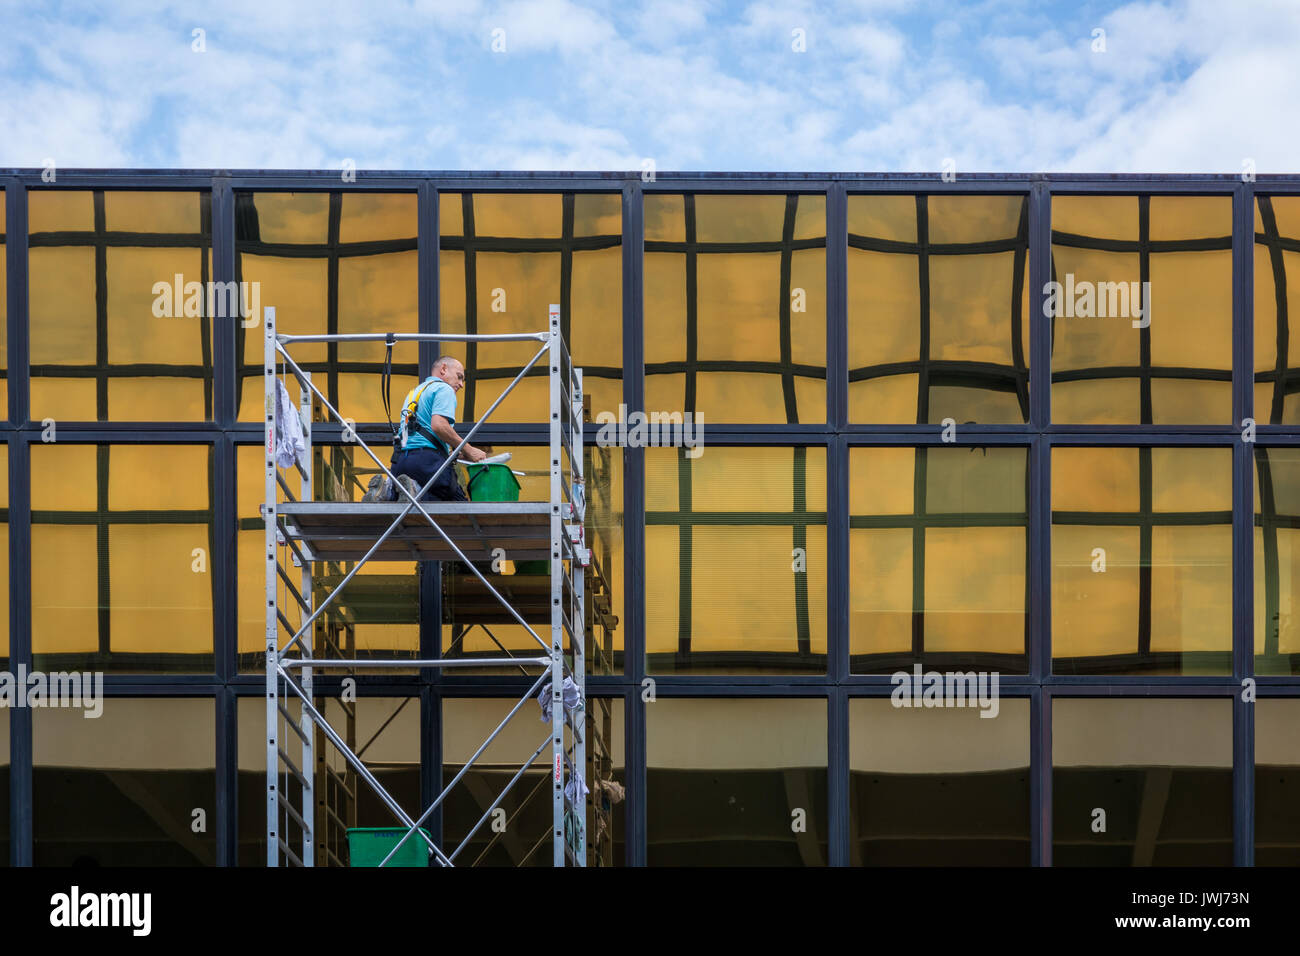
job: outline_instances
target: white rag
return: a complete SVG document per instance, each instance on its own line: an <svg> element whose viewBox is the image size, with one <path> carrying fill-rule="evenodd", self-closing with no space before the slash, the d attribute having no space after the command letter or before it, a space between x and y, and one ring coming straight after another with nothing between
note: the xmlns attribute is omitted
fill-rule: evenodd
<svg viewBox="0 0 1300 956"><path fill-rule="evenodd" d="M571 677L565 677L562 686L563 705L566 711L571 713L581 702L581 694L576 684ZM551 682L547 680L537 698L541 712L541 721L548 722L552 720Z"/></svg>
<svg viewBox="0 0 1300 956"><path fill-rule="evenodd" d="M286 468L301 460L305 454L306 447L301 418L283 382L277 378L275 421L275 432L276 438L274 456L278 467Z"/></svg>

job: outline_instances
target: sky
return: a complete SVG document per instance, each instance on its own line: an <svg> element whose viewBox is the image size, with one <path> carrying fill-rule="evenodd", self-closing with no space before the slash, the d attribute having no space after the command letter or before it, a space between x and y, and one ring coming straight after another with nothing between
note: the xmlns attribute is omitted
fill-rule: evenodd
<svg viewBox="0 0 1300 956"><path fill-rule="evenodd" d="M1073 172L1300 173L1300 0L1158 0L1128 3L1001 0L831 0L796 2L573 0L213 0L205 3L0 0L0 167L123 167L465 170Z"/></svg>

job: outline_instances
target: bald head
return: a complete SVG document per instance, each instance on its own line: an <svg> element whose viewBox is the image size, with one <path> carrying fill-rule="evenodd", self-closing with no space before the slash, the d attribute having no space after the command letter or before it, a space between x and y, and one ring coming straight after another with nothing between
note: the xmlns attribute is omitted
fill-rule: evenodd
<svg viewBox="0 0 1300 956"><path fill-rule="evenodd" d="M454 390L458 391L463 387L465 379L465 371L461 362L452 356L441 356L434 362L431 374L451 386Z"/></svg>

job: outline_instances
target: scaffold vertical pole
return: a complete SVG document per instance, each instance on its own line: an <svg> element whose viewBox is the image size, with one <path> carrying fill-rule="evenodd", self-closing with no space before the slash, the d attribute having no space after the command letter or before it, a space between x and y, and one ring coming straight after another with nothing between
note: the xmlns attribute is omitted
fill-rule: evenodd
<svg viewBox="0 0 1300 956"><path fill-rule="evenodd" d="M582 557L572 562L571 576L573 596L570 619L575 631L571 636L574 680L577 685L579 705L573 716L575 742L573 762L575 774L586 775L586 742L588 730L586 721L585 658L586 625L585 592L586 551L585 520L587 486L583 428L583 392L581 371L573 368L570 422L572 437L571 446L578 456L572 470L576 477L572 483L575 511L572 522L580 537L575 550ZM581 787L575 785L573 808L575 833L574 846L576 865L586 866L586 800Z"/></svg>
<svg viewBox="0 0 1300 956"><path fill-rule="evenodd" d="M301 767L304 776L300 809L303 833L302 842L302 860L305 867L314 867L315 847L315 782L314 731L313 721L304 701L300 701L300 727L302 731ZM301 419L306 452L302 464L300 502L313 500L312 408L313 402L312 391L306 383L300 383L299 414ZM311 561L303 561L301 568L302 619L310 615L313 607L313 586ZM314 699L312 668L304 665L301 672L301 685L307 699ZM304 655L309 658L314 657L314 627L302 635ZM305 378L310 381L311 372L304 372Z"/></svg>
<svg viewBox="0 0 1300 956"><path fill-rule="evenodd" d="M564 527L562 481L563 449L561 439L561 369L563 362L560 329L560 307L554 304L549 307L549 348L548 357L550 396L549 447L551 523L551 641L550 656L552 717L552 748L553 866L565 866L565 815L564 770L565 748L564 742L565 712L563 700L563 642L564 638L563 589L563 541Z"/></svg>
<svg viewBox="0 0 1300 956"><path fill-rule="evenodd" d="M266 632L265 637L267 774L266 778L267 866L279 866L279 848L277 787L279 770L278 745L277 659L278 655L276 502L278 497L276 484L275 437L276 384L275 369L275 309L267 306L264 310L264 416L265 422L264 473L265 485L263 511L265 538L265 570Z"/></svg>

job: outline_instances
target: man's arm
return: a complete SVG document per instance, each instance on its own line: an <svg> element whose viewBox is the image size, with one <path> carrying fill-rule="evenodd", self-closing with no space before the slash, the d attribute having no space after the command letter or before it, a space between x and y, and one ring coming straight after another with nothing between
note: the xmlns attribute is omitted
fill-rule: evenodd
<svg viewBox="0 0 1300 956"><path fill-rule="evenodd" d="M454 450L462 439L446 418L438 414L431 414L431 431L447 444L449 449ZM485 452L467 443L461 450L460 455L467 460L474 462L480 461L487 457Z"/></svg>

